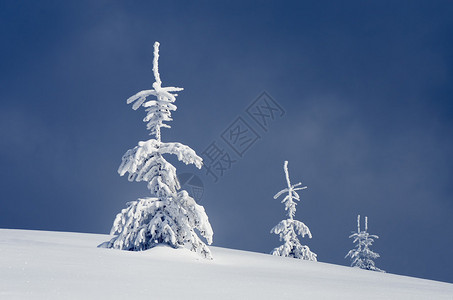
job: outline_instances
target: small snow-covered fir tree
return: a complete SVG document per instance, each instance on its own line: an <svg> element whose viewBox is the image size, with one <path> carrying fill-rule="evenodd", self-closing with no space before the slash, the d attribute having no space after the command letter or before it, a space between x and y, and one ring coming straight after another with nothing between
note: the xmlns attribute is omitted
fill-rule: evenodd
<svg viewBox="0 0 453 300"><path fill-rule="evenodd" d="M152 85L153 89L141 91L126 100L128 104L134 103L132 107L135 111L142 106L146 109L147 114L143 121L147 123L147 129L156 137L145 141L140 141L136 147L127 151L124 155L118 173L122 176L128 173L128 181L146 181L152 197L142 198L128 203L128 207L124 209L116 216L111 232L115 237L101 246L111 248L136 251L149 249L159 244L167 244L174 248L185 247L200 254L206 258L212 259L210 250L197 234L196 230L206 239L208 244L212 243L213 232L204 208L196 203L185 190L181 190L175 167L165 160L163 154L174 154L178 159L186 164L193 164L198 168L202 168L202 159L189 147L180 143L161 141L161 128L171 128L163 122L172 121L171 112L176 110L175 102L176 92L184 89L176 87L162 87L158 66L159 50L159 43L155 41L154 50L153 70L155 81ZM153 100L146 100L150 96L154 96Z"/></svg>
<svg viewBox="0 0 453 300"><path fill-rule="evenodd" d="M374 260L380 257L380 255L370 250L369 247L371 246L375 239L380 238L376 235L371 235L367 232L368 228L367 221L367 217L365 217L365 230L363 231L360 230L360 215L358 215L357 222L357 231L348 237L353 239L353 243L356 244L355 248L349 251L345 258L350 257L351 261L351 267L357 267L363 269L381 272L385 272L375 266Z"/></svg>
<svg viewBox="0 0 453 300"><path fill-rule="evenodd" d="M294 185L291 185L289 177L288 166L288 161L284 161L284 170L288 187L277 193L274 197L275 200L282 195L287 193L281 202L284 203L288 218L279 222L276 226L272 228L271 233L278 234L280 239L280 241L285 242L280 246L274 249L271 253L272 255L288 257L313 261L317 261L317 255L310 250L308 246L302 245L298 239L298 235L312 237L310 230L304 223L294 219L296 208L296 203L294 200L300 201L300 197L296 191L308 188L305 186L301 187L302 183L298 183Z"/></svg>

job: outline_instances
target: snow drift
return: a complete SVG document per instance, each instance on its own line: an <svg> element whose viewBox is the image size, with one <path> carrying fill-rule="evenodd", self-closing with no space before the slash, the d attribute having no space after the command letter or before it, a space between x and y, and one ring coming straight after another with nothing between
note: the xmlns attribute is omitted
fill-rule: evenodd
<svg viewBox="0 0 453 300"><path fill-rule="evenodd" d="M100 243L110 238L106 235L0 229L0 299L217 299L416 299L453 299L453 284L369 271L323 263L215 247L211 247L215 260L207 260L184 248L176 249L166 246L158 246L146 251L135 252L95 247Z"/></svg>

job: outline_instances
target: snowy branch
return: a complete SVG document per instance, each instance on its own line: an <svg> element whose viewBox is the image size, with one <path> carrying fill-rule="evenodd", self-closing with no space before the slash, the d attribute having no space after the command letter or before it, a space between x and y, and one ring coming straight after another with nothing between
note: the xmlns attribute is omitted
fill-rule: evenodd
<svg viewBox="0 0 453 300"><path fill-rule="evenodd" d="M305 189L308 187L298 187L302 184L300 183L291 186L288 169L288 161L284 161L284 169L287 187L276 194L273 199L276 199L286 193L286 195L281 202L285 204L285 209L289 218L285 220L280 221L276 226L271 229L271 233L279 235L280 240L285 243L279 247L275 248L272 252L273 255L283 256L315 261L317 260L317 255L311 251L308 246L301 245L297 235L304 237L307 235L309 238L313 238L309 229L303 222L293 219L296 211L296 202L292 200L300 201L300 196L296 191Z"/></svg>
<svg viewBox="0 0 453 300"><path fill-rule="evenodd" d="M153 72L155 80L152 90L144 90L137 93L126 100L128 104L134 103L132 107L135 110L142 106L146 108L147 114L143 121L147 123L147 129L150 130L150 135L155 135L157 140L160 142L161 138L160 127L170 128L170 126L162 122L170 121L172 120L171 115L171 111L175 111L177 109L176 105L172 104L176 99L177 94L173 92L183 91L183 88L175 87L161 87L162 82L160 77L158 64L159 52L159 43L155 41L154 48ZM155 96L157 99L145 102L148 96Z"/></svg>
<svg viewBox="0 0 453 300"><path fill-rule="evenodd" d="M205 238L208 244L212 243L213 232L204 208L196 203L185 190L181 190L175 167L164 159L164 154L173 154L182 162L186 164L193 164L200 169L203 163L201 158L188 146L175 142L162 142L160 128L171 128L163 122L171 121L171 111L178 109L174 103L178 94L174 93L184 89L176 87L161 87L161 81L158 64L159 52L159 43L155 42L154 47L153 72L155 80L152 90L143 90L128 98L127 103L135 110L143 106L147 114L143 121L147 123L147 129L157 138L139 142L137 146L129 150L123 155L121 164L118 169L118 173L122 176L128 173L128 181L145 181L153 197L140 199L128 203L128 207L122 210L116 217L112 229L112 234L117 234L111 241L101 244L100 247L137 251L149 249L159 244L166 244L175 248L184 247L196 252L206 258L212 259L210 251L206 244L201 240L196 231ZM146 101L149 96L153 96L156 98Z"/></svg>
<svg viewBox="0 0 453 300"><path fill-rule="evenodd" d="M346 254L345 258L350 257L351 261L351 267L357 267L363 269L381 272L385 272L375 266L374 259L381 257L378 253L376 253L369 249L375 239L380 238L376 235L372 235L367 232L368 226L367 221L367 217L365 217L365 230L360 232L360 215L358 215L357 222L357 231L350 235L349 238L353 238L353 243L356 244L355 248L351 250Z"/></svg>

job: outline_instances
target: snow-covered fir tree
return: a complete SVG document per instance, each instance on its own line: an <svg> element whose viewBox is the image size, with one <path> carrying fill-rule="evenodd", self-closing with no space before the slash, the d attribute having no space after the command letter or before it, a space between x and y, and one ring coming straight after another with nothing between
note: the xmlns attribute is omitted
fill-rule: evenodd
<svg viewBox="0 0 453 300"><path fill-rule="evenodd" d="M174 154L179 160L186 164L193 164L198 168L202 168L202 159L188 146L175 142L162 142L161 137L161 128L171 128L163 122L172 121L171 112L176 110L175 102L176 92L184 89L176 87L162 87L158 66L159 50L159 43L155 41L154 50L153 70L155 81L152 85L153 89L141 91L126 100L128 104L133 103L132 107L135 111L141 106L145 108L147 113L144 119L151 134L155 137L146 141L140 141L137 146L127 151L122 158L118 173L122 176L128 173L129 181L146 181L152 197L141 198L132 202L116 216L111 232L115 237L101 246L111 248L136 251L149 249L159 244L167 244L174 248L185 247L200 254L206 258L212 259L210 250L197 234L196 230L205 238L208 244L212 243L213 232L204 208L196 203L185 190L181 190L175 167L164 158L163 154ZM153 100L147 100L149 96L153 96Z"/></svg>
<svg viewBox="0 0 453 300"><path fill-rule="evenodd" d="M360 228L360 215L358 215L357 222L357 232L352 232L354 233L348 237L353 239L353 243L356 244L355 248L349 251L345 257L345 258L350 257L351 261L351 267L357 267L363 269L381 272L385 272L375 266L374 260L381 256L377 253L376 253L369 249L375 239L380 238L376 235L371 235L366 231L368 230L367 217L365 217L365 230L361 231Z"/></svg>
<svg viewBox="0 0 453 300"><path fill-rule="evenodd" d="M284 161L284 170L288 187L282 190L275 195L274 200L286 193L285 198L280 202L284 203L288 218L279 222L276 226L272 228L271 233L278 234L280 239L280 241L285 242L280 246L274 249L271 253L272 255L288 257L313 261L317 261L317 254L311 251L308 246L302 245L298 239L298 235L312 237L310 230L304 223L294 219L296 208L296 203L294 200L300 201L300 197L296 191L308 188L305 186L302 187L300 182L294 185L291 185L288 169L288 161Z"/></svg>

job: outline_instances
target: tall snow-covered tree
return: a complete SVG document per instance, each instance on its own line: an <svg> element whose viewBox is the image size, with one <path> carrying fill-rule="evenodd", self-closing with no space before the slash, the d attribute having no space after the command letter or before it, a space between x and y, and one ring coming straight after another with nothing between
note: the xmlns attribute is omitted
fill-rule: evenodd
<svg viewBox="0 0 453 300"><path fill-rule="evenodd" d="M368 226L367 217L365 217L365 230L361 231L360 228L360 215L358 215L357 222L357 232L352 232L354 233L348 237L353 239L353 243L356 243L355 248L349 251L345 257L345 258L350 257L351 261L351 267L357 267L363 269L381 272L385 272L375 266L374 260L381 256L377 253L376 253L369 249L375 239L380 238L376 235L372 235L367 232Z"/></svg>
<svg viewBox="0 0 453 300"><path fill-rule="evenodd" d="M280 202L284 203L288 218L279 222L276 226L271 229L271 233L278 234L280 239L280 241L285 242L280 246L274 249L271 253L272 255L288 257L313 261L317 261L317 254L311 251L308 246L301 244L298 238L298 235L312 237L310 230L304 223L294 219L296 208L296 204L295 200L300 201L300 197L296 191L308 188L305 186L302 187L300 182L294 185L291 184L288 169L288 161L284 161L284 170L286 178L287 187L276 194L273 199L276 199L286 193L285 198Z"/></svg>
<svg viewBox="0 0 453 300"><path fill-rule="evenodd" d="M128 173L128 181L145 181L152 197L141 198L132 202L116 216L111 232L116 236L101 246L109 248L137 251L149 249L159 244L167 244L174 248L185 247L207 258L212 259L210 251L206 244L198 236L197 231L205 238L208 244L212 243L213 232L204 208L196 203L185 190L181 190L175 167L164 158L163 154L172 154L185 164L193 164L198 168L202 168L202 159L188 146L175 142L161 142L161 128L171 128L164 122L172 121L171 112L176 110L175 100L178 92L184 89L176 87L162 87L158 66L159 50L159 43L155 41L154 50L153 70L155 81L152 85L153 89L141 91L126 100L135 111L140 107L145 107L147 114L143 121L147 123L147 128L154 137L146 141L140 141L137 146L127 151L122 158L122 162L117 172L122 176ZM147 100L149 96L153 96L153 100Z"/></svg>

